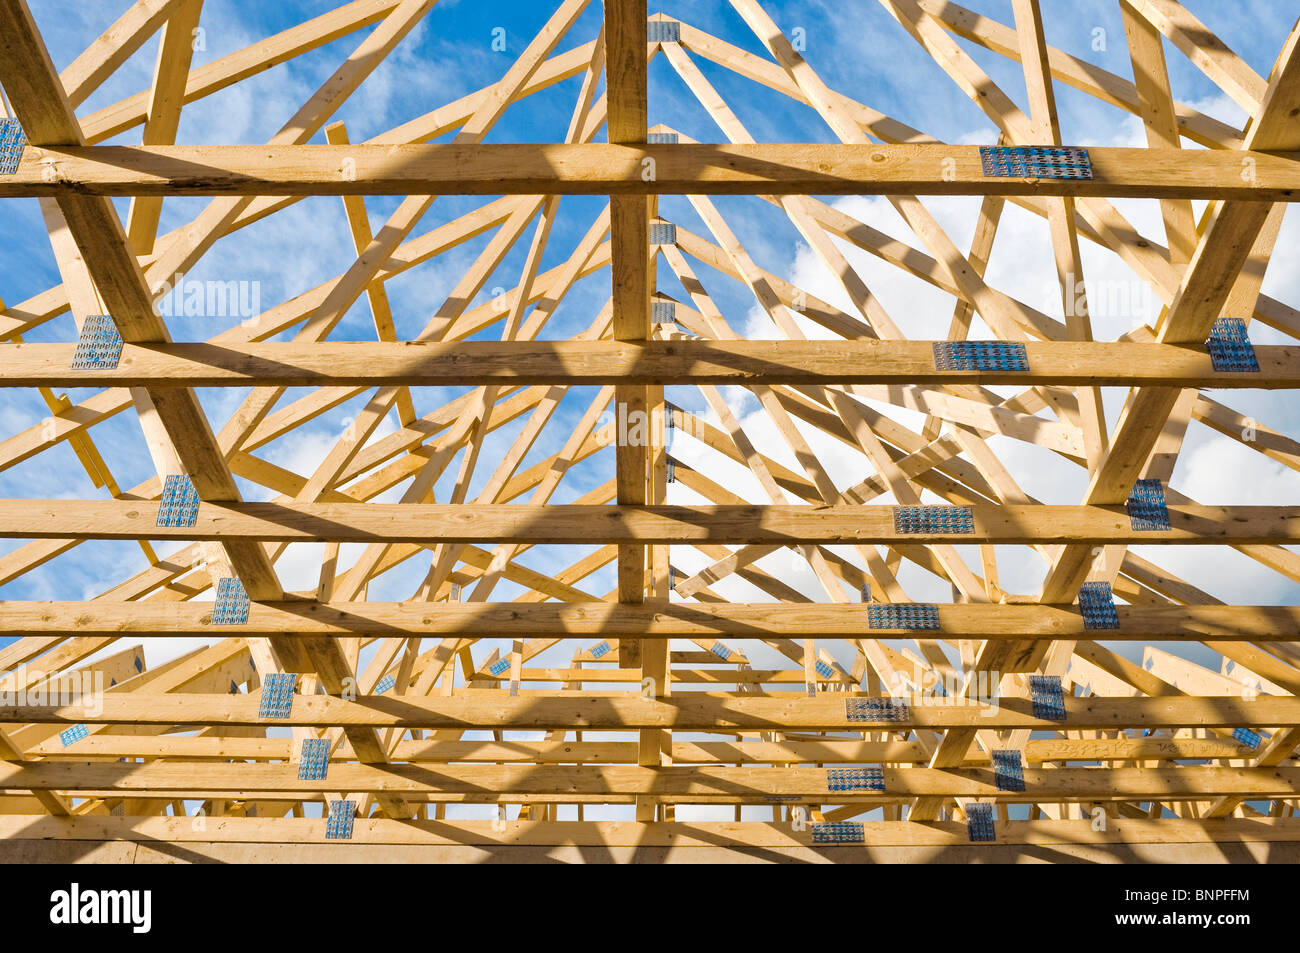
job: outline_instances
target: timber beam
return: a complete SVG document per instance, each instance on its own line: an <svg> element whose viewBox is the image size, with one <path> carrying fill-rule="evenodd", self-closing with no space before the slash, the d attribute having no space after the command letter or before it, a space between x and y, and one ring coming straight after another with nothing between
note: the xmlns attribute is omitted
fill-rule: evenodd
<svg viewBox="0 0 1300 953"><path fill-rule="evenodd" d="M1153 605L1116 607L1118 629L1087 629L1078 607L1031 604L942 604L936 608L937 629L872 628L869 622L871 606L858 603L670 603L666 604L584 603L498 603L354 602L324 603L303 599L251 603L247 624L211 625L212 603L149 600L132 602L0 602L0 636L74 632L82 636L131 634L142 637L283 635L291 639L318 636L409 635L475 638L486 632L501 635L659 639L704 637L767 638L774 636L902 638L923 631L926 638L1051 639L1095 638L1100 632L1108 640L1291 641L1300 627L1300 606Z"/></svg>
<svg viewBox="0 0 1300 953"><path fill-rule="evenodd" d="M48 146L28 149L16 174L0 178L0 197L63 196L239 195L584 194L630 195L701 194L811 195L828 194L1074 196L1255 200L1286 203L1300 200L1300 160L1286 152L1088 147L1092 178L1040 178L985 175L978 146L943 144L871 145L849 144L614 144L414 144L136 146ZM1254 177L1241 176L1244 159L1254 163ZM653 163L654 176L644 175L647 161Z"/></svg>
<svg viewBox="0 0 1300 953"><path fill-rule="evenodd" d="M525 341L236 343L170 342L124 344L116 368L72 369L76 344L9 344L0 349L0 387L74 386L220 387L541 384L576 386L603 384L750 384L1075 385L1092 382L1108 386L1160 385L1233 389L1300 387L1300 346L1255 346L1258 372L1216 370L1204 343L1198 346L1124 342L1030 342L1023 345L1026 369L948 369L937 366L933 341L750 341L652 340L648 341Z"/></svg>

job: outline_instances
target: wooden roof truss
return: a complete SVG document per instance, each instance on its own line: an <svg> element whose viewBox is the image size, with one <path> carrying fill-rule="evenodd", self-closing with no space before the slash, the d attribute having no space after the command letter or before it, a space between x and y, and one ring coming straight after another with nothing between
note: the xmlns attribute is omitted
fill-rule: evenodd
<svg viewBox="0 0 1300 953"><path fill-rule="evenodd" d="M603 30L581 43L571 32L590 2L565 0L497 82L359 144L331 116L435 5L435 0L357 0L199 68L189 61L202 0L141 0L59 74L23 0L0 0L0 83L28 142L0 197L39 197L62 283L0 312L0 385L39 389L50 416L0 442L3 469L67 445L99 493L95 499L0 499L0 584L8 584L95 539L136 541L147 566L87 599L0 602L0 779L0 855L101 858L335 859L631 856L934 859L979 849L994 857L1209 859L1300 842L1300 608L1223 602L1129 547L1171 544L1228 547L1300 585L1300 517L1293 506L1207 506L1168 485L1193 420L1290 470L1300 470L1300 442L1233 408L1233 389L1297 387L1300 349L1256 345L1257 373L1216 367L1204 343L1223 317L1300 339L1300 310L1260 291L1286 205L1300 195L1300 30L1285 37L1272 74L1260 77L1175 0L1119 0L1135 83L1046 44L1039 0L1015 0L1012 24L939 0L878 0L908 33L998 129L998 146L1064 148L1054 93L1064 84L1144 120L1146 149L1088 148L1091 177L988 176L979 147L947 145L828 86L757 0L730 0L768 55L758 56L636 0L605 0ZM354 260L343 273L205 341L180 341L152 304L160 288L243 228L321 194L342 197ZM173 145L184 106L354 32L357 47L265 146ZM952 297L949 345L979 336L1022 347L1028 367L947 365L871 292L850 247ZM843 309L760 267L729 226L716 195L752 196L778 208L850 303ZM1046 224L1067 315L1062 322L984 280L1007 206ZM1086 310L1071 306L1089 243L1118 255L1162 305L1158 322L1097 342ZM700 66L730 70L811 110L834 132L834 144L759 144ZM421 332L403 341L384 282L469 246L471 263ZM571 77L579 90L566 133L552 144L483 144L506 110ZM724 135L648 123L647 64L660 55ZM1024 490L1005 448L1019 444L1086 472L1078 505L1047 505ZM1240 130L1173 98L1164 57L1166 39L1250 116ZM79 117L73 111L155 33L162 32L153 88ZM97 427L123 413L137 414L157 476L123 488ZM270 462L266 447L360 405L311 473ZM611 294L570 340L550 340L547 325L573 287L608 269ZM568 256L542 266L566 195L610 196ZM48 323L79 332L105 314L122 340L119 359L76 369L76 336L43 334ZM963 251L917 195L983 196L973 240ZM882 195L912 233L899 241L814 195ZM300 542L324 543L316 589L286 592L276 562ZM1005 591L997 567L1009 547L1026 547L1045 568L1040 592ZM155 525L167 476L187 477L199 500L191 525ZM1018 104L966 52L973 45L1022 63L1028 99ZM1170 526L1139 529L1125 505L1139 480L1158 482ZM718 290L726 279L776 328L776 341L754 341ZM1165 235L1142 234L1110 200L1158 198ZM210 197L187 226L158 235L163 196ZM438 194L485 195L477 209L421 232ZM428 567L401 602L368 597L390 569ZM1082 586L1116 597L1115 628L1098 629L1079 603ZM209 421L197 388L245 389L229 419ZM141 641L200 638L205 645L149 668ZM110 682L92 712L57 695L97 672ZM333 332L364 297L375 337L348 342ZM659 195L685 195L704 230L660 218ZM847 486L819 448L834 445L862 462L862 477ZM527 249L515 285L481 295L513 248ZM919 571L952 589L937 608L903 584ZM363 195L403 196L381 228L371 228ZM248 596L247 617L212 602L221 581ZM994 841L972 843L977 806L993 806ZM1122 413L1108 420L1101 388L1126 388ZM464 389L443 406L424 406L431 387ZM125 223L110 197L132 196ZM1054 678L1063 712L1047 712Z"/></svg>

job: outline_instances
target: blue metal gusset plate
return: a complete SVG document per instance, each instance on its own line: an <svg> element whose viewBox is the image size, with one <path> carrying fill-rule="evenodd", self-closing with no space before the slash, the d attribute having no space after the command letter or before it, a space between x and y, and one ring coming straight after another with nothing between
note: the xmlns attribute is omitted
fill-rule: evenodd
<svg viewBox="0 0 1300 953"><path fill-rule="evenodd" d="M1015 792L1024 792L1025 784L1021 754L1018 750L1010 749L992 751L991 755L995 776L995 783L999 790Z"/></svg>
<svg viewBox="0 0 1300 953"><path fill-rule="evenodd" d="M877 767L867 767L869 768L827 769L827 789L832 792L847 791L885 791L885 783L882 769Z"/></svg>
<svg viewBox="0 0 1300 953"><path fill-rule="evenodd" d="M671 245L676 243L676 233L675 224L671 223L651 223L649 227L649 242L653 245Z"/></svg>
<svg viewBox="0 0 1300 953"><path fill-rule="evenodd" d="M939 626L938 605L905 603L891 604L872 603L867 605L868 615L868 627L873 629L922 630L937 630Z"/></svg>
<svg viewBox="0 0 1300 953"><path fill-rule="evenodd" d="M899 699L887 698L846 698L846 719L850 721L873 722L905 722L909 716L909 708L906 702Z"/></svg>
<svg viewBox="0 0 1300 953"><path fill-rule="evenodd" d="M851 822L836 822L834 823L816 823L809 826L813 844L859 844L865 842L864 824Z"/></svg>
<svg viewBox="0 0 1300 953"><path fill-rule="evenodd" d="M1262 742L1262 737L1258 732L1245 728L1238 728L1233 731L1232 737L1239 742L1253 749L1259 748Z"/></svg>
<svg viewBox="0 0 1300 953"><path fill-rule="evenodd" d="M1065 720L1064 693L1061 678L1057 676L1041 675L1030 675L1029 679L1033 716L1038 719L1056 721Z"/></svg>
<svg viewBox="0 0 1300 953"><path fill-rule="evenodd" d="M723 660L729 660L732 654L730 648L719 642L715 642L711 648L711 653Z"/></svg>
<svg viewBox="0 0 1300 953"><path fill-rule="evenodd" d="M269 673L265 678L261 693L259 708L259 718L288 718L291 714L296 678L295 673Z"/></svg>
<svg viewBox="0 0 1300 953"><path fill-rule="evenodd" d="M830 679L834 677L835 672L832 666L828 663L822 660L817 660L814 666L815 673L825 679Z"/></svg>
<svg viewBox="0 0 1300 953"><path fill-rule="evenodd" d="M591 649L591 655L593 659L600 659L611 651L611 647L607 641L604 641Z"/></svg>
<svg viewBox="0 0 1300 953"><path fill-rule="evenodd" d="M647 24L647 31L648 41L653 43L666 42L680 42L680 22L668 20L650 20Z"/></svg>
<svg viewBox="0 0 1300 953"><path fill-rule="evenodd" d="M375 688L375 694L383 694L393 689L395 685L395 677L391 675L386 675L378 682Z"/></svg>
<svg viewBox="0 0 1300 953"><path fill-rule="evenodd" d="M995 341L967 341L963 342L934 342L931 346L936 369L965 371L976 370L1013 371L1028 371L1027 354L1024 345L1019 343Z"/></svg>
<svg viewBox="0 0 1300 953"><path fill-rule="evenodd" d="M302 744L298 775L299 780L324 780L327 774L329 759L330 741L323 739L305 739Z"/></svg>
<svg viewBox="0 0 1300 953"><path fill-rule="evenodd" d="M2 119L0 123L0 174L9 175L15 174L18 170L27 140L18 119Z"/></svg>
<svg viewBox="0 0 1300 953"><path fill-rule="evenodd" d="M966 506L896 506L893 511L895 532L906 534L974 534L973 514L971 508Z"/></svg>
<svg viewBox="0 0 1300 953"><path fill-rule="evenodd" d="M80 330L71 369L78 370L116 369L119 365L123 341L110 315L87 315Z"/></svg>
<svg viewBox="0 0 1300 953"><path fill-rule="evenodd" d="M1235 318L1224 318L1216 321L1206 342L1214 370L1224 372L1259 372L1260 369L1255 351L1249 339L1245 322Z"/></svg>
<svg viewBox="0 0 1300 953"><path fill-rule="evenodd" d="M1166 531L1170 529L1169 515L1161 481L1157 479L1143 479L1137 481L1126 503L1126 510L1130 518L1133 531Z"/></svg>
<svg viewBox="0 0 1300 953"><path fill-rule="evenodd" d="M647 134L647 144L679 144L679 134L675 132L651 132Z"/></svg>
<svg viewBox="0 0 1300 953"><path fill-rule="evenodd" d="M63 746L67 747L79 740L88 736L89 730L87 725L83 724L77 724L61 732L59 736Z"/></svg>
<svg viewBox="0 0 1300 953"><path fill-rule="evenodd" d="M196 522L199 499L196 489L188 476L174 474L166 476L156 519L156 525L166 527L193 527Z"/></svg>
<svg viewBox="0 0 1300 953"><path fill-rule="evenodd" d="M493 676L499 676L510 669L511 663L510 658L503 658L493 663L489 668L489 673Z"/></svg>
<svg viewBox="0 0 1300 953"><path fill-rule="evenodd" d="M1115 608L1111 584L1104 581L1084 582L1079 590L1079 603L1085 629L1119 629L1119 623Z"/></svg>
<svg viewBox="0 0 1300 953"><path fill-rule="evenodd" d="M652 318L655 323L661 323L670 324L676 322L676 302L657 300L652 303Z"/></svg>
<svg viewBox="0 0 1300 953"><path fill-rule="evenodd" d="M356 805L356 801L348 800L329 801L329 812L327 821L326 834L326 839L351 839L353 834Z"/></svg>
<svg viewBox="0 0 1300 953"><path fill-rule="evenodd" d="M239 578L227 577L219 581L215 604L211 619L213 625L242 625L247 623L250 603L249 598Z"/></svg>
<svg viewBox="0 0 1300 953"><path fill-rule="evenodd" d="M967 806L967 823L969 840L973 842L991 842L995 840L993 805L981 803L977 803Z"/></svg>
<svg viewBox="0 0 1300 953"><path fill-rule="evenodd" d="M980 148L984 176L997 177L1074 179L1093 179L1093 174L1089 154L1086 149L1074 147L1047 147L1021 146L1015 147L988 146Z"/></svg>

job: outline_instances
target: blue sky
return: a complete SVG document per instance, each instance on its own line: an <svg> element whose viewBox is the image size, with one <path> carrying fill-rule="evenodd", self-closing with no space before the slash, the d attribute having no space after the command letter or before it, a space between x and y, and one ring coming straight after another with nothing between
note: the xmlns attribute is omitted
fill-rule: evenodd
<svg viewBox="0 0 1300 953"><path fill-rule="evenodd" d="M767 3L774 20L790 35L801 29L808 59L832 87L936 137L954 141L993 141L993 127L878 3ZM498 78L550 15L551 4L441 1L337 113L358 142ZM190 277L258 281L263 308L298 294L344 271L353 257L339 200L310 198L217 244ZM264 142L360 41L360 31L185 107L178 142ZM832 133L813 111L697 56L695 61L759 141L832 141ZM1065 3L1044 3L1048 41L1124 77L1131 73L1117 6L1109 0ZM331 3L254 4L208 0L201 21L205 49L195 52L197 66L331 8ZM1267 76L1281 38L1300 10L1300 2L1188 5L1257 72ZM725 198L716 203L759 265L791 278L819 267L779 210L751 199ZM131 544L91 543L0 589L8 597L64 598L89 595L138 552ZM35 200L8 200L11 234L0 289L5 302L18 303L59 281ZM484 236L388 282L400 335L415 335L490 236ZM118 4L36 0L32 7L57 67L63 68L118 15ZM507 111L487 141L553 141L562 136L580 80L574 77ZM89 497L96 495L65 444L0 474L0 490L11 496L43 494ZM661 56L650 65L650 117L704 141L721 141L721 133ZM1133 118L1058 83L1065 140L1085 144L1123 141L1135 134ZM128 412L94 430L120 486L131 487L152 473L136 423ZM1166 47L1176 96L1228 121L1240 121L1241 110L1180 53ZM324 450L362 403L356 400L264 450L268 459L287 465ZM663 10L760 56L763 46L722 0ZM78 110L84 116L148 86L158 42L151 39ZM563 337L585 328L607 294L603 272L578 284L543 336ZM542 267L565 260L600 209L599 198L567 198ZM1233 394L1234 405L1285 432L1295 432L1300 410L1283 396ZM741 285L696 265L725 314L756 317L752 299ZM1017 64L963 42L963 46L1016 101L1024 103L1023 81ZM15 434L47 413L35 394L11 394L0 414L2 429ZM967 243L973 221L969 200L933 204L959 244ZM911 307L931 289L884 280L872 288L892 310ZM482 204L475 197L440 197L416 234ZM479 299L516 282L528 242L524 238L487 283ZM160 233L182 225L207 205L204 198L166 200ZM335 339L367 339L374 332L364 298L335 333ZM591 40L600 26L600 4L593 4L559 45L560 51ZM201 339L223 329L218 319L176 319L170 325L176 339ZM664 197L661 213L702 234L705 229L684 198ZM217 427L245 395L224 390L202 396ZM1273 265L1265 290L1294 303L1293 270ZM28 340L70 340L74 331L67 313L30 334ZM383 197L367 199L373 228L379 226L400 200ZM557 423L574 422L592 395L584 390L566 401ZM1009 23L1010 2L976 2L972 8ZM580 468L574 472L574 496L605 478ZM996 246L990 276L1018 263ZM890 231L902 227L886 211L871 223ZM447 394L416 395L424 413ZM866 219L880 211L878 201L852 209ZM927 315L918 315L910 333L923 337ZM498 29L505 30L506 51L491 49ZM136 142L138 128L113 141ZM662 277L665 291L677 290L671 276ZM522 423L500 432L504 443ZM555 449L543 439L536 453ZM245 485L250 497L266 491ZM703 407L683 393L687 406Z"/></svg>
<svg viewBox="0 0 1300 953"><path fill-rule="evenodd" d="M993 143L995 127L876 1L768 0L764 6L788 36L801 29L807 59L831 87L942 141ZM497 80L550 16L556 3L442 0L338 112L354 142L373 136ZM218 243L190 277L258 282L265 309L341 274L355 258L340 199L311 197ZM362 30L184 108L178 143L264 143L362 40ZM1296 474L1194 423L1173 484L1203 503L1294 502L1300 489ZM760 266L848 309L847 301L780 211L754 198L719 198L715 204ZM0 587L0 598L83 600L144 567L143 556L133 543L92 542ZM1283 38L1300 14L1300 0L1186 1L1186 5L1256 72L1267 77ZM693 59L758 141L831 142L834 135L812 110L697 56ZM1132 71L1115 0L1043 0L1048 42L1127 79ZM194 55L199 66L336 6L332 3L206 0L201 22L205 47ZM1056 316L1061 306L1040 277L1051 273L1046 224L1009 208L989 268L989 282ZM1225 601L1295 603L1300 588L1238 553L1146 552ZM36 199L4 202L9 236L0 271L0 297L12 306L60 282ZM487 234L387 282L400 338L416 335L490 238ZM851 249L845 252L909 337L942 336L953 300ZM29 0L57 68L67 66L125 7L124 2ZM100 498L65 443L0 473L0 495ZM559 141L582 82L579 75L509 108L486 141ZM1058 83L1064 140L1081 145L1140 144L1137 119ZM721 133L662 56L650 68L649 117L701 141L724 141ZM1049 502L1076 502L1083 490L1083 472L1021 443L997 437L993 444L1028 491ZM272 461L307 475L363 404L362 396L258 451ZM95 428L93 434L121 487L130 488L154 475L135 415L130 410ZM724 0L697 0L674 6L651 6L768 60L761 44ZM1179 52L1165 44L1175 97L1225 121L1241 124L1242 110ZM701 264L691 261L734 329L761 337L774 333L744 287ZM586 328L609 296L607 269L575 285L542 336L560 339ZM1300 305L1300 220L1291 209L1264 290L1292 307ZM157 39L142 48L77 111L82 117L150 86ZM542 267L566 260L603 206L598 198L565 198ZM1288 393L1233 392L1222 399L1285 434L1300 434L1300 404ZM595 393L576 388L522 466L556 451ZM48 412L36 394L7 391L0 412L1 437L35 426ZM883 200L848 198L832 204L899 238L921 246ZM962 46L1018 104L1027 102L1019 64L959 40ZM566 502L612 477L613 457L607 450L571 470L554 502ZM978 200L949 199L927 203L961 248L969 245ZM428 560L413 560L373 584L370 598L407 598L423 576ZM840 488L867 475L861 458L809 434ZM284 583L290 589L314 587L320 548L298 547L280 564ZM794 458L758 417L753 399L729 390L764 452L794 467ZM1041 561L1005 547L1004 587L1030 593L1042 571ZM518 283L531 225L473 303ZM419 235L486 202L480 197L440 197L412 235ZM174 318L169 327L176 340L203 340L231 325L230 320ZM581 547L537 547L519 560L549 572L578 560ZM375 333L364 297L332 335L337 340L369 340ZM209 201L195 198L166 200L159 234L188 223ZM478 489L523 423L522 417L490 438L473 488ZM558 53L594 39L600 27L601 5L594 1L558 47ZM660 214L699 234L708 232L684 197L664 197ZM201 397L217 430L246 393L220 390ZM902 579L915 599L948 599L945 584L906 568ZM1133 221L1163 241L1155 202L1115 202ZM1084 270L1119 282L1128 270L1114 256L1089 247ZM815 597L818 591L806 566L773 557L772 570ZM31 341L69 341L76 333L67 313L28 334ZM1008 24L1013 19L1009 0L970 0L967 6ZM428 413L464 389L416 393L417 413ZM372 228L379 228L401 199L367 198ZM608 569L580 585L597 596L614 587L613 572ZM756 591L738 580L718 590L738 599L757 599ZM674 390L670 396L704 415L702 398ZM679 562L686 571L702 569L704 557L685 551ZM679 298L682 289L661 266L660 287ZM1252 326L1256 341L1280 344L1281 334ZM1107 394L1108 417L1113 427L1123 394ZM438 500L447 499L455 463L436 487ZM241 481L247 499L268 498L267 489ZM1116 322L1098 329L1098 337L1113 337L1128 327ZM491 49L497 29L505 30L506 51ZM138 143L138 126L113 142ZM519 591L503 583L495 598L510 598ZM687 442L678 448L687 459L699 451ZM909 424L919 416L890 411ZM92 392L70 391L75 402Z"/></svg>

